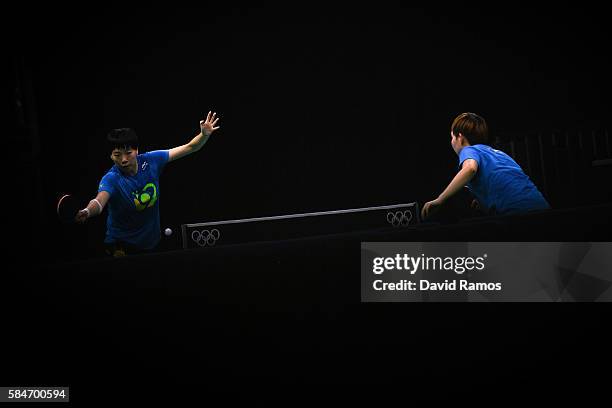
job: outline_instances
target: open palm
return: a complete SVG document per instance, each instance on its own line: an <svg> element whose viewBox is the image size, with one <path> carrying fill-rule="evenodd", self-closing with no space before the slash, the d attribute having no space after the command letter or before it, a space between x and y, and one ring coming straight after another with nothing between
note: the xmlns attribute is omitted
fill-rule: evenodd
<svg viewBox="0 0 612 408"><path fill-rule="evenodd" d="M212 132L220 128L218 127L220 126L215 126L220 118L216 117L216 112L211 112L209 111L205 120L200 121L200 125L201 131L205 136L209 136Z"/></svg>

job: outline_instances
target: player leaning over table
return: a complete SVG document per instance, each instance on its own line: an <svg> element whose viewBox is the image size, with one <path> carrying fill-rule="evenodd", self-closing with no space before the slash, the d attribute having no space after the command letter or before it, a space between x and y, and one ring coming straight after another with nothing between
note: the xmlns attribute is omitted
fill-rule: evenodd
<svg viewBox="0 0 612 408"><path fill-rule="evenodd" d="M484 119L476 114L467 112L457 116L451 124L451 146L459 157L459 171L444 191L435 199L424 204L421 214L424 220L436 211L450 198L466 186L476 198L472 205L479 207L487 214L497 214L502 215L519 213L535 210L550 209L549 204L537 188L516 162L509 156L503 152L486 145L488 137L488 128Z"/></svg>
<svg viewBox="0 0 612 408"><path fill-rule="evenodd" d="M113 129L107 136L114 166L103 176L98 188L98 195L87 206L78 213L75 220L81 224L89 218L100 214L108 203L107 227L105 240L106 252L114 257L153 250L160 242L159 187L159 176L167 163L182 158L201 149L213 132L219 128L215 126L219 119L214 112L209 112L205 120L200 121L200 132L189 143L167 150L159 150L138 154L138 137L132 128Z"/></svg>

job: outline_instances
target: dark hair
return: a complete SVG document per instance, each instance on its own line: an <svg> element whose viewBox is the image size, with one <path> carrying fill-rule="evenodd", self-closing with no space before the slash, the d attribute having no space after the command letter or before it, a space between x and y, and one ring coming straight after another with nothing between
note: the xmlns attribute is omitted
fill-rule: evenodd
<svg viewBox="0 0 612 408"><path fill-rule="evenodd" d="M485 119L474 113L466 112L457 116L452 123L451 130L456 137L460 133L466 138L471 145L480 144L486 144L488 139L488 129Z"/></svg>
<svg viewBox="0 0 612 408"><path fill-rule="evenodd" d="M135 131L130 128L118 128L110 131L107 136L107 141L112 150L117 149L128 149L126 148L138 149L139 144L138 142L138 138Z"/></svg>

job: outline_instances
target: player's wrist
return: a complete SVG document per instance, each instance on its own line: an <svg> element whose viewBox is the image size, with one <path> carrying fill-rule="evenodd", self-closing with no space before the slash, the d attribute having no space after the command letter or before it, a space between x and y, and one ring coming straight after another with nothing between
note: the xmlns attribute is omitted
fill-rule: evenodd
<svg viewBox="0 0 612 408"><path fill-rule="evenodd" d="M91 200L86 208L87 208L89 212L89 207L96 211L94 215L97 215L102 213L102 210L103 208L100 202L95 198Z"/></svg>

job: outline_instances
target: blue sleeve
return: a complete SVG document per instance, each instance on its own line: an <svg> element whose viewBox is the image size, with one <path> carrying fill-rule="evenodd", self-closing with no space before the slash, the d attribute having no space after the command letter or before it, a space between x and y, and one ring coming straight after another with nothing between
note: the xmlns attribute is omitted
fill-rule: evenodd
<svg viewBox="0 0 612 408"><path fill-rule="evenodd" d="M156 164L157 168L158 168L160 173L163 169L167 163L169 159L169 150L155 150L157 151L152 151L147 154L149 160Z"/></svg>
<svg viewBox="0 0 612 408"><path fill-rule="evenodd" d="M479 167L480 167L481 161L480 155L478 151L470 146L465 146L467 147L462 148L459 154L459 166L458 164L459 169L461 169L463 162L468 159L472 159L476 161Z"/></svg>
<svg viewBox="0 0 612 408"><path fill-rule="evenodd" d="M98 193L104 191L108 192L110 196L112 196L115 190L115 184L116 179L114 175L112 173L108 173L104 175L99 184L98 191Z"/></svg>

